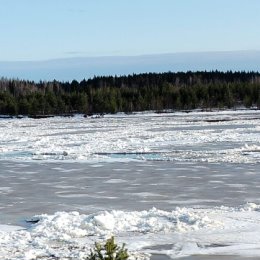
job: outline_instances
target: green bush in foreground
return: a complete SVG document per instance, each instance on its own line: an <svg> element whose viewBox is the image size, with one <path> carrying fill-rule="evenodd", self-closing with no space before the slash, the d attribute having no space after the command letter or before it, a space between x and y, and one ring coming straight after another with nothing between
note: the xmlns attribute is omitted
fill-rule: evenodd
<svg viewBox="0 0 260 260"><path fill-rule="evenodd" d="M88 255L87 260L124 260L128 259L129 255L128 254L127 249L125 249L125 245L124 243L121 247L116 244L114 240L114 237L112 237L106 241L105 245L102 245L98 243L95 243L95 247L93 251L92 249L91 252L89 256Z"/></svg>

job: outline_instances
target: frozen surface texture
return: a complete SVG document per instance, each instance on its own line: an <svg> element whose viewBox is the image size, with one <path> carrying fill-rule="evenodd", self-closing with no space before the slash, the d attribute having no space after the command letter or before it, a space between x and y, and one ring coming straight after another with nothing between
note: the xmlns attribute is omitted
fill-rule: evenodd
<svg viewBox="0 0 260 260"><path fill-rule="evenodd" d="M82 215L77 212L57 212L53 215L41 215L33 217L31 221L35 223L25 230L18 230L6 229L2 226L3 231L0 232L0 259L36 259L41 258L45 259L54 258L71 258L84 259L87 255L94 242L107 238L112 235L116 236L118 241L127 243L132 258L148 259L150 254L155 253L166 254L173 258L178 258L193 255L231 255L260 256L259 238L260 230L260 206L252 203L238 208L220 207L204 209L178 208L170 212L154 209L143 211L125 212L121 211L101 212L89 215Z"/></svg>
<svg viewBox="0 0 260 260"><path fill-rule="evenodd" d="M6 260L53 259L62 259L83 260L88 254L95 241L102 241L114 234L119 244L125 242L131 253L131 259L148 259L152 255L166 255L171 258L198 259L230 259L235 259L251 257L260 258L260 115L258 111L244 111L201 112L162 114L145 113L132 115L117 115L94 119L77 116L72 118L22 119L0 119L0 259Z"/></svg>
<svg viewBox="0 0 260 260"><path fill-rule="evenodd" d="M260 161L260 145L259 141L260 123L260 116L258 111L251 111L247 111L175 113L171 114L147 114L106 116L102 118L94 119L77 116L73 118L65 118L59 117L37 120L33 119L13 120L0 120L0 158L5 159L13 158L17 159L90 161L119 160L157 160L193 162L219 162L252 163Z"/></svg>

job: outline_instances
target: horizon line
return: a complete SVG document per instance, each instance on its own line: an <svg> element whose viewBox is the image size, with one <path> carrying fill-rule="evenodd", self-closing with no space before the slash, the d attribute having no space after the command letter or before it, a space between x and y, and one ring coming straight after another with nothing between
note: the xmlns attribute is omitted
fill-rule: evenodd
<svg viewBox="0 0 260 260"><path fill-rule="evenodd" d="M69 57L45 58L47 59L34 59L30 60L24 59L25 60L20 59L16 60L0 60L0 63L24 63L22 62L29 63L36 62L36 63L40 62L59 61L63 60L82 59L91 59L112 58L134 58L143 57L160 56L175 55L196 54L218 54L245 53L254 53L259 52L260 54L260 50L254 49L245 50L241 49L242 50L226 50L218 51L220 50L212 51L190 51L172 52L152 53L139 54L127 55L107 55L87 56L77 56L77 55Z"/></svg>

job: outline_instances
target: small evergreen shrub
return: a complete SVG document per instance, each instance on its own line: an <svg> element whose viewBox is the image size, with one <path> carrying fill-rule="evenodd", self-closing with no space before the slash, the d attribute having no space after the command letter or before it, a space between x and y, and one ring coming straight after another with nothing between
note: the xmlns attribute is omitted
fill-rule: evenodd
<svg viewBox="0 0 260 260"><path fill-rule="evenodd" d="M128 259L129 255L128 254L127 249L125 249L125 245L124 243L121 247L116 244L114 240L114 237L109 238L104 245L102 245L99 243L95 243L95 246L93 250L92 249L90 255L85 259L87 260L124 260Z"/></svg>

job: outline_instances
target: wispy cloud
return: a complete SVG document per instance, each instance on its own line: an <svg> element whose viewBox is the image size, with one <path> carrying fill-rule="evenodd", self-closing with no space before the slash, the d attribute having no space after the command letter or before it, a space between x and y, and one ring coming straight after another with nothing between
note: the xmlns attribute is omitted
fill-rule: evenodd
<svg viewBox="0 0 260 260"><path fill-rule="evenodd" d="M90 57L75 55L83 52L69 51L66 53L71 56L61 59L30 62L0 62L0 69L1 75L10 78L17 78L34 80L39 81L40 79L45 80L51 80L55 79L63 81L69 81L73 79L81 80L87 78L99 75L125 75L134 73L153 72L178 71L194 71L215 70L226 71L228 70L239 71L243 70L248 71L259 71L260 51L247 51L225 52L184 53L180 53L134 56L116 56Z"/></svg>

